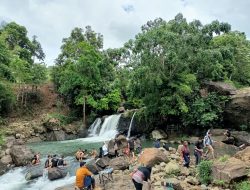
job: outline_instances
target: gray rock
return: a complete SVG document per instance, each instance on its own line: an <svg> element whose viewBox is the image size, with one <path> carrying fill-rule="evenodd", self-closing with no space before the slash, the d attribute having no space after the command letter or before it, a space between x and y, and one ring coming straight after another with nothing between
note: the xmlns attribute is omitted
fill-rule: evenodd
<svg viewBox="0 0 250 190"><path fill-rule="evenodd" d="M10 154L15 165L18 166L22 166L26 165L30 162L33 157L33 153L32 152L27 146L23 145L13 145L10 150Z"/></svg>
<svg viewBox="0 0 250 190"><path fill-rule="evenodd" d="M125 158L121 157L117 157L117 158L112 159L109 161L109 165L115 170L124 170L129 168L129 163Z"/></svg>
<svg viewBox="0 0 250 190"><path fill-rule="evenodd" d="M38 166L32 166L28 168L26 173L25 178L26 180L30 180L43 176L43 167L40 165L36 165Z"/></svg>
<svg viewBox="0 0 250 190"><path fill-rule="evenodd" d="M12 159L10 155L6 155L2 157L1 160L2 163L8 165L8 164L12 164L13 160L12 162Z"/></svg>
<svg viewBox="0 0 250 190"><path fill-rule="evenodd" d="M63 178L67 175L68 171L68 167L64 167L60 168L58 167L56 168L52 168L48 169L48 179L50 180L54 180L58 179Z"/></svg>
<svg viewBox="0 0 250 190"><path fill-rule="evenodd" d="M104 168L109 165L109 163L110 159L107 157L103 157L105 158L98 158L95 163L96 163L96 165L102 168Z"/></svg>

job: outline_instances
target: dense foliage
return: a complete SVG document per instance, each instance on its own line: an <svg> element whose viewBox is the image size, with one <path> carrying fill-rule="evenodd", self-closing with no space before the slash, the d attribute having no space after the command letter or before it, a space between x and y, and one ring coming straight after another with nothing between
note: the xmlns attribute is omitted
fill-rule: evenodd
<svg viewBox="0 0 250 190"><path fill-rule="evenodd" d="M210 183L212 180L212 174L211 176L212 171L211 166L212 168L212 161L202 161L198 166L197 171L198 169L198 176L199 180L202 184L206 184L206 185Z"/></svg>
<svg viewBox="0 0 250 190"><path fill-rule="evenodd" d="M174 19L167 22L160 18L147 22L133 40L129 40L122 48L102 50L103 39L101 35L93 31L89 26L84 30L80 28L74 28L69 38L64 39L61 49L61 53L58 57L56 65L53 69L53 78L58 90L70 106L79 113L85 112L89 114L105 114L114 112L121 103L127 108L141 108L140 115L155 125L162 125L168 123L178 123L187 126L194 126L210 127L218 124L222 119L222 107L227 99L212 93L202 97L199 91L204 81L224 81L233 83L237 86L250 85L250 44L243 32L231 31L230 24L217 21L204 25L197 19L189 23L179 13Z"/></svg>
<svg viewBox="0 0 250 190"><path fill-rule="evenodd" d="M44 60L45 56L41 47L41 44L37 40L35 35L31 41L27 36L27 32L26 28L15 23L11 21L11 23L1 25L0 30L0 114L5 114L9 112L15 103L15 101L20 102L21 106L26 105L27 94L27 90L30 85L34 87L42 83L46 78L46 68L42 61ZM17 93L17 97L15 97L14 88Z"/></svg>

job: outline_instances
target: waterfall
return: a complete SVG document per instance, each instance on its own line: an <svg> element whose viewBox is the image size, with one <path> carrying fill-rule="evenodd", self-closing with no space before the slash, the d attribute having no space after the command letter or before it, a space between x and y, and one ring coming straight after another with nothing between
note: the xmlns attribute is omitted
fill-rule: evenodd
<svg viewBox="0 0 250 190"><path fill-rule="evenodd" d="M92 125L90 126L89 131L88 129L89 135L90 137L95 136L99 135L98 134L99 129L100 130L101 123L101 119L100 118L96 118L96 119Z"/></svg>
<svg viewBox="0 0 250 190"><path fill-rule="evenodd" d="M134 113L131 120L129 127L128 133L127 134L127 138L129 138L131 133L131 129L133 124L134 117L136 113L135 111Z"/></svg>
<svg viewBox="0 0 250 190"><path fill-rule="evenodd" d="M119 120L121 116L121 114L117 115L113 115L109 116L106 118L105 119L102 125L101 124L101 129L98 135L99 137L106 138L114 138L117 133L117 128Z"/></svg>
<svg viewBox="0 0 250 190"><path fill-rule="evenodd" d="M89 137L97 137L100 139L107 139L114 138L117 133L117 128L119 120L121 116L121 114L117 114L119 115L112 115L105 118L103 123L101 125L101 119L99 118L98 117L90 127L88 131L89 131Z"/></svg>

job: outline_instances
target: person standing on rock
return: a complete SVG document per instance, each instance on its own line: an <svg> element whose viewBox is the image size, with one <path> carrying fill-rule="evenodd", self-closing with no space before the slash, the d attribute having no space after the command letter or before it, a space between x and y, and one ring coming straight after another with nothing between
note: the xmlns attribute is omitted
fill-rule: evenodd
<svg viewBox="0 0 250 190"><path fill-rule="evenodd" d="M142 147L140 138L136 138L135 141L135 146L136 154L140 154L142 149Z"/></svg>
<svg viewBox="0 0 250 190"><path fill-rule="evenodd" d="M143 181L149 182L147 181L150 180L151 170L153 168L149 167L139 167L138 169L134 170L135 171L131 174L132 180L132 181L134 184L136 190L142 190L143 185Z"/></svg>
<svg viewBox="0 0 250 190"><path fill-rule="evenodd" d="M190 153L188 145L188 142L186 141L184 141L183 146L181 152L183 163L184 167L189 167L190 161Z"/></svg>
<svg viewBox="0 0 250 190"><path fill-rule="evenodd" d="M88 188L90 187L85 187L84 183L87 176L91 176L91 183L93 190L95 187L95 180L92 173L91 173L85 165L87 163L83 162L80 162L80 168L77 169L76 173L75 190L85 190L83 189Z"/></svg>
<svg viewBox="0 0 250 190"><path fill-rule="evenodd" d="M214 150L213 145L212 147L213 142L216 142L212 140L211 137L212 134L211 134L210 130L208 130L205 137L204 136L204 140L203 144L204 142L204 147L208 148L207 149L207 150L204 156L207 157L208 153L211 153L212 154L212 158L215 159Z"/></svg>
<svg viewBox="0 0 250 190"><path fill-rule="evenodd" d="M131 154L134 159L134 153L135 143L133 138L128 141L128 145L130 156Z"/></svg>
<svg viewBox="0 0 250 190"><path fill-rule="evenodd" d="M197 166L199 163L200 163L202 154L203 152L203 148L202 139L200 138L199 137L198 141L195 142L195 145L194 154L196 162L195 162Z"/></svg>
<svg viewBox="0 0 250 190"><path fill-rule="evenodd" d="M102 148L103 157L108 156L108 147L106 142L104 142Z"/></svg>
<svg viewBox="0 0 250 190"><path fill-rule="evenodd" d="M47 160L45 162L45 168L50 168L52 165L52 159L51 155L48 155Z"/></svg>
<svg viewBox="0 0 250 190"><path fill-rule="evenodd" d="M154 143L154 147L156 148L160 148L160 140L158 139L156 139Z"/></svg>

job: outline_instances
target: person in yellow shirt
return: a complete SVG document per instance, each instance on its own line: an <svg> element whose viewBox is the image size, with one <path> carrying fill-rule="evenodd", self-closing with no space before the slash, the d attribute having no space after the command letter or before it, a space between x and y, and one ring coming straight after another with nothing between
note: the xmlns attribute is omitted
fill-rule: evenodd
<svg viewBox="0 0 250 190"><path fill-rule="evenodd" d="M85 190L83 189L88 187L84 187L84 183L86 175L87 176L91 176L91 183L93 190L95 187L95 178L94 180L93 175L88 169L85 165L87 163L83 162L80 162L80 168L77 169L76 174L75 189L78 190Z"/></svg>

